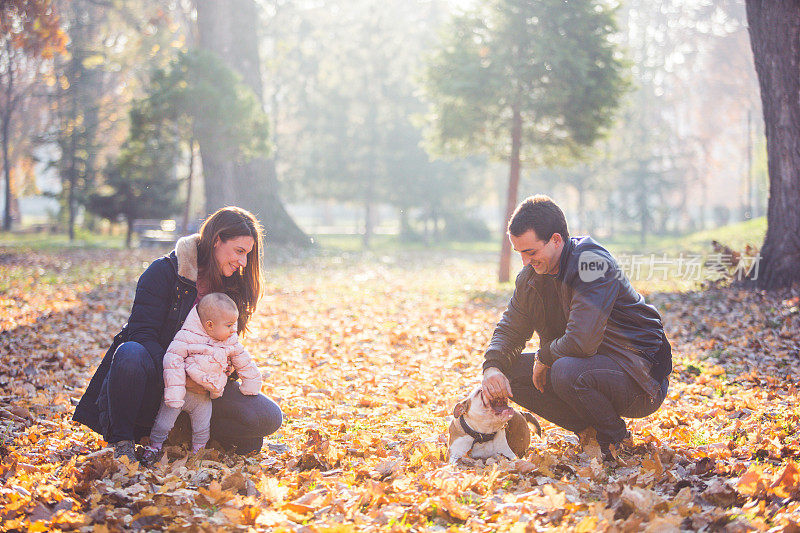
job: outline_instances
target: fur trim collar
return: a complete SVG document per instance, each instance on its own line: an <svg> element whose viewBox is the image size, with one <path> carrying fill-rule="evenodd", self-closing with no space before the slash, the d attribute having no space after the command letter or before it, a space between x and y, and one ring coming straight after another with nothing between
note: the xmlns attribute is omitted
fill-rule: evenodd
<svg viewBox="0 0 800 533"><path fill-rule="evenodd" d="M191 281L196 283L198 275L197 254L197 248L200 238L200 234L193 234L181 238L177 241L175 250L178 266L178 275Z"/></svg>

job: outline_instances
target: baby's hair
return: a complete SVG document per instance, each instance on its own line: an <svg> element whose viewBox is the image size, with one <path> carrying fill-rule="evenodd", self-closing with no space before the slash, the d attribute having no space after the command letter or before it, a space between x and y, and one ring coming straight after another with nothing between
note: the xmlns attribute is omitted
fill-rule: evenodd
<svg viewBox="0 0 800 533"><path fill-rule="evenodd" d="M202 322L209 320L215 320L221 310L229 311L238 315L238 308L234 300L224 293L216 292L204 296L197 305L197 312Z"/></svg>

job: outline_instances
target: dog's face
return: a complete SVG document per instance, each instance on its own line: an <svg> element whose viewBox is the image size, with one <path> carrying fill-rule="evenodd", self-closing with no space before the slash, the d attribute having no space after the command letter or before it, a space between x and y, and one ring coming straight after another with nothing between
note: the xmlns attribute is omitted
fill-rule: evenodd
<svg viewBox="0 0 800 533"><path fill-rule="evenodd" d="M456 418L464 415L468 422L473 421L479 421L483 423L499 429L513 417L514 411L508 404L508 399L496 400L489 402L485 397L480 387L478 387L464 400L458 403L455 407L452 415Z"/></svg>

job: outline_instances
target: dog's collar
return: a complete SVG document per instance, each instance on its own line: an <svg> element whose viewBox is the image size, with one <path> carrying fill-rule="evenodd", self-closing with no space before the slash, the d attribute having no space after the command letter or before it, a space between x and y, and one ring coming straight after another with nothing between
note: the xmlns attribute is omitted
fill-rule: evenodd
<svg viewBox="0 0 800 533"><path fill-rule="evenodd" d="M462 414L458 419L461 426L464 431L478 443L484 443L492 441L496 437L497 432L493 433L481 433L476 431L469 426L465 420Z"/></svg>

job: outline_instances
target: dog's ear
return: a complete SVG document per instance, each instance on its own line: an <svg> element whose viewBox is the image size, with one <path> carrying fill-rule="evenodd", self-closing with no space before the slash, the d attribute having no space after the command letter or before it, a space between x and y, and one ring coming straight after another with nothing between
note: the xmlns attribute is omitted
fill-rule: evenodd
<svg viewBox="0 0 800 533"><path fill-rule="evenodd" d="M527 422L532 424L535 426L537 434L541 437L542 435L542 430L540 425L537 419L530 413L526 411L521 412L523 417Z"/></svg>
<svg viewBox="0 0 800 533"><path fill-rule="evenodd" d="M468 398L456 404L454 408L453 413L454 418L458 418L464 414L468 411L471 399Z"/></svg>

